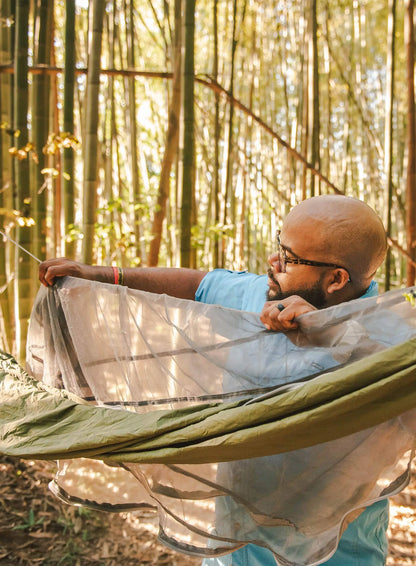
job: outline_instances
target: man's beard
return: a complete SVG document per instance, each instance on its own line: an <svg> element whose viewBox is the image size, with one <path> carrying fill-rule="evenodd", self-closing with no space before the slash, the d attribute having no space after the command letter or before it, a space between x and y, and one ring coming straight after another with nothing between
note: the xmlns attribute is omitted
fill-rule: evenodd
<svg viewBox="0 0 416 566"><path fill-rule="evenodd" d="M293 289L290 291L282 292L279 284L274 277L272 270L270 268L267 274L279 290L275 290L269 289L266 294L267 301L280 301L291 296L295 295L299 296L311 304L318 309L325 308L326 298L322 286L322 281L321 279L310 287L298 289Z"/></svg>

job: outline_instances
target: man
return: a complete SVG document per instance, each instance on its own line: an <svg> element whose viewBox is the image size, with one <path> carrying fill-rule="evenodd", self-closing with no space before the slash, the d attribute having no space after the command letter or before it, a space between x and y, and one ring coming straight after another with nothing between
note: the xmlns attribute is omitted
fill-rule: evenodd
<svg viewBox="0 0 416 566"><path fill-rule="evenodd" d="M128 287L249 311L261 312L261 319L267 328L277 331L288 331L298 327L297 317L306 312L327 307L364 296L372 296L378 292L373 276L385 257L386 237L382 222L371 208L361 201L338 195L323 195L306 200L291 210L284 222L277 244L277 251L268 259L270 267L267 275L257 275L245 272L233 272L221 269L206 273L189 269L159 268L123 269L123 281ZM385 562L387 551L386 531L388 523L388 502L382 501L367 507L348 527L341 537L337 551L326 564L330 566L382 566ZM64 259L54 259L43 262L40 267L39 278L44 285L52 285L56 277L68 275L110 283L118 282L118 272L111 267L88 266ZM204 560L204 566L271 566L275 564L273 554L264 548L250 544L229 555Z"/></svg>

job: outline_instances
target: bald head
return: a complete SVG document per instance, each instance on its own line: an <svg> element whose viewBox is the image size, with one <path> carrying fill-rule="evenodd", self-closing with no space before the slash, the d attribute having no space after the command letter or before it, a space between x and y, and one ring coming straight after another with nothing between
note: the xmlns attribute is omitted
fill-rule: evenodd
<svg viewBox="0 0 416 566"><path fill-rule="evenodd" d="M387 246L385 231L381 220L371 207L360 200L340 195L321 195L303 201L291 210L285 220L283 227L299 230L307 240L313 234L313 240L316 247L316 260L334 263L345 266L349 271L352 281L358 286L365 288L371 281L372 276L383 261Z"/></svg>

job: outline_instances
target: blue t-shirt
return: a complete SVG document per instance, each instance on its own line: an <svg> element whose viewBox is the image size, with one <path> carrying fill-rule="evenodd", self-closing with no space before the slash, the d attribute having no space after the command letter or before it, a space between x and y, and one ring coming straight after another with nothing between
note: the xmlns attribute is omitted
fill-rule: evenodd
<svg viewBox="0 0 416 566"><path fill-rule="evenodd" d="M257 275L244 271L233 271L222 269L215 269L205 275L198 288L195 296L195 300L203 303L211 304L215 304L227 307L250 312L261 312L263 306L267 299L266 296L269 288L267 283L268 279L268 275ZM377 296L378 292L378 284L373 280L362 298Z"/></svg>
<svg viewBox="0 0 416 566"><path fill-rule="evenodd" d="M366 508L348 527L340 539L337 550L330 560L325 562L324 566L384 566L386 560L388 547L386 531L388 526L388 501L384 500L375 503ZM221 269L217 269L208 273L202 280L196 292L195 299L200 302L211 304L216 304L227 307L252 312L260 312L265 302L268 289L267 280L267 275L256 275L245 271L237 272ZM269 550L251 543L232 553L221 557L204 559L203 566L275 566L276 562L273 555ZM363 296L365 298L378 295L378 285L374 280Z"/></svg>

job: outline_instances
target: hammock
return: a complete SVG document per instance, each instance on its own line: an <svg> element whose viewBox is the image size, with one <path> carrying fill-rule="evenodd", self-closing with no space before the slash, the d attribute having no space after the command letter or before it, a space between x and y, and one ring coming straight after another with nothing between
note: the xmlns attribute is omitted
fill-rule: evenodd
<svg viewBox="0 0 416 566"><path fill-rule="evenodd" d="M159 513L160 539L177 550L205 557L230 552L252 541L272 550L280 565L309 565L323 563L335 552L340 534L364 506L400 491L407 485L416 432L416 323L415 310L399 290L375 298L361 299L299 317L301 329L285 335L264 330L258 315L79 279L64 278L52 288L40 290L31 316L27 357L29 376L6 354L0 355L0 452L24 458L59 459L58 473L51 490L66 501L114 511L145 508Z"/></svg>

